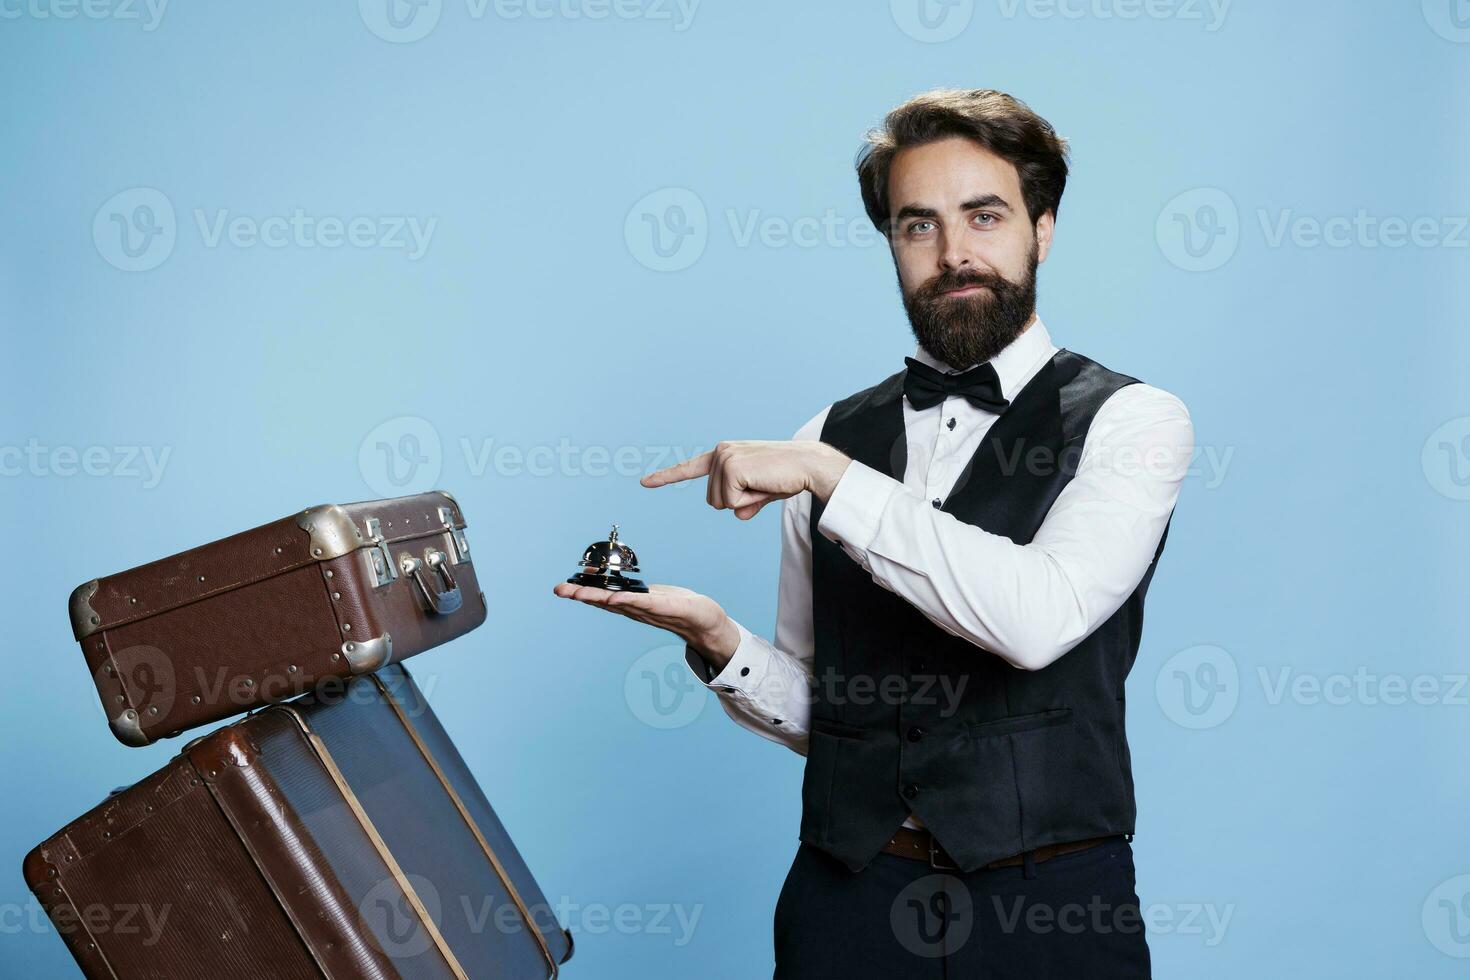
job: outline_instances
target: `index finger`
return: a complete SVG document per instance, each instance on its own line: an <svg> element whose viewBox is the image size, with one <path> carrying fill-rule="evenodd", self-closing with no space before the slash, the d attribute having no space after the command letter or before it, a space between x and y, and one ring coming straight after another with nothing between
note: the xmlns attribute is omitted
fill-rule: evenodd
<svg viewBox="0 0 1470 980"><path fill-rule="evenodd" d="M674 465L647 475L640 480L641 484L646 487L656 487L709 475L714 454L712 449Z"/></svg>

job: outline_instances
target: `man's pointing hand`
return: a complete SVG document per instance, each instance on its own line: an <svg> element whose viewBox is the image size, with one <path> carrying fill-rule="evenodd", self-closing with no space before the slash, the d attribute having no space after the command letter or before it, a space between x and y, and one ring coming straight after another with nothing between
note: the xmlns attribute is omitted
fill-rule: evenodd
<svg viewBox="0 0 1470 980"><path fill-rule="evenodd" d="M768 503L809 490L820 500L827 501L851 460L845 454L821 441L721 441L714 449L643 477L640 483L647 487L655 487L707 476L707 500L715 509L731 509L739 519L748 520Z"/></svg>

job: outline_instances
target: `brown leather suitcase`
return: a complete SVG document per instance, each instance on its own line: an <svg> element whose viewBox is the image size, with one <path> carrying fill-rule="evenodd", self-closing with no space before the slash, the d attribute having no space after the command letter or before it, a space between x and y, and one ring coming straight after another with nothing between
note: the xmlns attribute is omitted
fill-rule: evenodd
<svg viewBox="0 0 1470 980"><path fill-rule="evenodd" d="M24 876L87 977L114 980L245 980L307 978L403 980L553 977L572 951L571 942L467 767L406 670L396 664L374 675L347 679L194 740L163 770L114 795L34 849L24 860Z"/></svg>
<svg viewBox="0 0 1470 980"><path fill-rule="evenodd" d="M182 731L307 692L322 679L368 673L464 634L484 622L487 609L471 563L463 513L450 494L435 492L345 505L326 505L78 587L70 599L71 620L115 736L126 745L140 746Z"/></svg>

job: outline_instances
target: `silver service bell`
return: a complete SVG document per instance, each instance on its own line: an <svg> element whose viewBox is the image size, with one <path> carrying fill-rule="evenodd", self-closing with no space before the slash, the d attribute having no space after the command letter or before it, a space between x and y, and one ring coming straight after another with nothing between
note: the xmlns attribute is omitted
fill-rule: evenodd
<svg viewBox="0 0 1470 980"><path fill-rule="evenodd" d="M648 586L641 580L625 577L623 572L638 572L637 559L633 549L618 540L618 525L614 523L607 540L595 542L587 548L579 564L585 570L570 577L567 581L573 584L591 586L612 591L623 591L641 593L649 592Z"/></svg>

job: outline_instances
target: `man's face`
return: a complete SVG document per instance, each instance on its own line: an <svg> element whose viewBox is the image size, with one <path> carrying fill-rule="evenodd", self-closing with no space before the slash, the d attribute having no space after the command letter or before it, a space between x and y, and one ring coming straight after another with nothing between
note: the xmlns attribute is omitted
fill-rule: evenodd
<svg viewBox="0 0 1470 980"><path fill-rule="evenodd" d="M1035 316L1035 267L1048 256L1054 220L1048 212L1033 226L1023 200L1019 176L1013 165L964 137L952 137L897 152L889 172L890 241L905 307L918 340L930 353L958 369L990 359L1019 335Z"/></svg>

